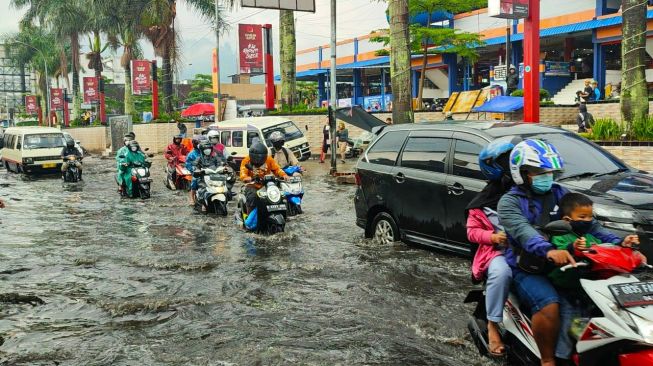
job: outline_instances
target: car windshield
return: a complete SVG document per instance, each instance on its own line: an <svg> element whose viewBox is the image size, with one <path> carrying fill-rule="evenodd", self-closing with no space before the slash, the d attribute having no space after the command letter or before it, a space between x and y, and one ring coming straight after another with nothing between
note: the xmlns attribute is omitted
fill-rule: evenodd
<svg viewBox="0 0 653 366"><path fill-rule="evenodd" d="M585 174L603 174L613 172L620 169L625 169L629 168L606 151L593 145L576 134L566 133L552 133L550 134L540 134L527 137L540 139L550 143L556 147L564 160L564 172L560 175L559 179L563 179L567 177L578 176Z"/></svg>
<svg viewBox="0 0 653 366"><path fill-rule="evenodd" d="M286 142L294 140L303 137L302 133L299 129L292 121L289 121L284 123L267 128L262 131L265 139L268 146L270 146L269 138L272 133L278 131L282 132L284 134Z"/></svg>
<svg viewBox="0 0 653 366"><path fill-rule="evenodd" d="M32 149L41 149L60 148L64 148L64 139L62 134L53 133L51 134L41 134L25 135L24 139L23 148L27 150Z"/></svg>

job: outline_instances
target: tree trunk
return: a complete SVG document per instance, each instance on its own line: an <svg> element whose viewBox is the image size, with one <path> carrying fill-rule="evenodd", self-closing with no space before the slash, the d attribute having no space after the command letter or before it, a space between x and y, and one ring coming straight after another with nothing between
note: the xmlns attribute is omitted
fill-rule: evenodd
<svg viewBox="0 0 653 366"><path fill-rule="evenodd" d="M426 75L427 66L428 62L428 39L424 39L423 42L423 53L424 51L422 67L420 77L418 91L418 100L417 104L420 111L423 107L423 94ZM433 13L429 12L428 19L427 28L431 28L430 27L432 21L431 17Z"/></svg>
<svg viewBox="0 0 653 366"><path fill-rule="evenodd" d="M412 97L411 90L411 56L409 44L408 13L408 0L389 0L390 32L390 66L393 101L392 111L394 124L413 123L413 115L411 101Z"/></svg>
<svg viewBox="0 0 653 366"><path fill-rule="evenodd" d="M125 87L124 94L124 115L135 115L135 107L131 87L131 65L129 61L124 68L125 78L124 89Z"/></svg>
<svg viewBox="0 0 653 366"><path fill-rule="evenodd" d="M172 113L174 108L173 103L173 89L172 68L171 49L166 45L163 56L162 78L163 90L163 106L166 113Z"/></svg>
<svg viewBox="0 0 653 366"><path fill-rule="evenodd" d="M280 54L281 76L281 102L282 106L292 107L296 105L296 48L295 31L294 12L287 10L280 10Z"/></svg>
<svg viewBox="0 0 653 366"><path fill-rule="evenodd" d="M73 107L71 118L74 119L78 118L80 115L81 104L80 91L80 82L79 78L80 60L79 41L78 34L75 33L71 35L71 43L72 65L72 85Z"/></svg>
<svg viewBox="0 0 653 366"><path fill-rule="evenodd" d="M630 126L634 121L648 117L648 92L645 73L646 63L646 36L647 26L646 22L647 6L647 0L623 0L622 4L623 14L622 67L621 100L621 108L622 120Z"/></svg>

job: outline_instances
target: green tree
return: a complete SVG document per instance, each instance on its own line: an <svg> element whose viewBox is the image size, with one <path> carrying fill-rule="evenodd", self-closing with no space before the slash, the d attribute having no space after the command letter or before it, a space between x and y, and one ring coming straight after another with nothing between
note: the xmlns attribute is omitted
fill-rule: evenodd
<svg viewBox="0 0 653 366"><path fill-rule="evenodd" d="M630 125L637 120L642 120L647 117L649 112L648 91L645 72L646 64L647 0L622 0L623 19L622 30L623 37L622 44L622 63L621 108L622 120Z"/></svg>
<svg viewBox="0 0 653 366"><path fill-rule="evenodd" d="M212 76L205 74L197 74L191 84L191 91L185 101L185 103L190 105L198 103L209 103L213 102L212 81Z"/></svg>
<svg viewBox="0 0 653 366"><path fill-rule="evenodd" d="M296 49L294 12L289 10L280 10L280 29L279 33L280 41L280 56L281 78L281 101L282 107L294 107L296 104L297 81L296 80Z"/></svg>

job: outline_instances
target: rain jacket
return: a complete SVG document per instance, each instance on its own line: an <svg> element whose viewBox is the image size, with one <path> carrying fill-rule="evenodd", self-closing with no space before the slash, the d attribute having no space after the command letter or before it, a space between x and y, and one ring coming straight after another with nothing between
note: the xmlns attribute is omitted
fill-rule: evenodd
<svg viewBox="0 0 653 366"><path fill-rule="evenodd" d="M195 167L194 162L199 158L201 154L197 149L193 149L187 156L185 165L186 169L190 171L192 173Z"/></svg>
<svg viewBox="0 0 653 366"><path fill-rule="evenodd" d="M266 161L264 165L260 167L254 169L254 172L246 167L251 161L248 155L241 163L240 172L240 176L241 182L248 178L253 178L257 176L262 179L266 175L273 174L280 178L286 178L287 175L276 162L272 157L268 156ZM257 189L263 187L259 184L254 184Z"/></svg>
<svg viewBox="0 0 653 366"><path fill-rule="evenodd" d="M226 148L222 143L218 143L213 146L213 154L218 158L221 163L227 161L227 157L229 153Z"/></svg>
<svg viewBox="0 0 653 366"><path fill-rule="evenodd" d="M522 187L515 187L509 192L503 196L498 205L498 211L501 223L505 228L511 245L506 251L505 255L507 263L512 267L516 268L517 258L513 246L540 257L546 257L547 252L556 248L535 228L542 213L544 200L553 198L553 208L555 212L549 212L550 218L549 222L560 219L558 208L560 200L568 191L555 183L552 190L545 195L532 195L529 199L529 194ZM606 230L595 220L589 232L604 243L612 243L616 244L621 242L621 238Z"/></svg>
<svg viewBox="0 0 653 366"><path fill-rule="evenodd" d="M168 145L165 152L164 157L168 160L175 158L177 159L177 162L179 162L181 157L186 157L189 153L189 151L185 145L181 144L177 145L173 143L169 145ZM168 165L171 165L175 163L177 163L173 161L172 163L169 161ZM170 153L167 152L170 151Z"/></svg>
<svg viewBox="0 0 653 366"><path fill-rule="evenodd" d="M133 152L128 149L126 155L125 153L125 158L120 160L119 167L119 176L126 187L128 196L131 197L132 195L132 186L133 186L131 178L131 163L139 163L144 164L146 160L146 157L141 151ZM123 164L128 164L128 166L124 166Z"/></svg>
<svg viewBox="0 0 653 366"><path fill-rule="evenodd" d="M123 159L120 158L121 155L126 155L129 150L127 146L123 146L117 151L116 156L116 165L118 173L116 176L117 182L119 186L122 186L122 177L120 173L120 169L121 165Z"/></svg>
<svg viewBox="0 0 653 366"><path fill-rule="evenodd" d="M503 254L492 242L492 236L495 232L495 228L482 209L477 208L469 210L467 222L467 235L470 242L478 244L478 248L474 257L472 265L472 274L474 279L480 281L484 279L490 263L494 258Z"/></svg>

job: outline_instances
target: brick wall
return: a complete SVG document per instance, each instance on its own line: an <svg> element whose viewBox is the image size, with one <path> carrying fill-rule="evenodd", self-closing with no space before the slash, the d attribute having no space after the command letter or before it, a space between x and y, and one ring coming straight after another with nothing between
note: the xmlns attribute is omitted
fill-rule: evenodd
<svg viewBox="0 0 653 366"><path fill-rule="evenodd" d="M653 172L653 147L631 147L609 146L604 147L604 149L610 152L635 168L649 172Z"/></svg>
<svg viewBox="0 0 653 366"><path fill-rule="evenodd" d="M621 121L621 116L620 103L601 103L599 104L587 104L588 111L593 115L595 119L608 118L614 119L616 121ZM649 101L649 109L653 111L653 101Z"/></svg>
<svg viewBox="0 0 653 366"><path fill-rule="evenodd" d="M574 106L555 106L551 107L540 107L540 122L544 124L549 125L558 126L566 124L575 124L576 116L578 112L578 108Z"/></svg>

